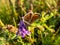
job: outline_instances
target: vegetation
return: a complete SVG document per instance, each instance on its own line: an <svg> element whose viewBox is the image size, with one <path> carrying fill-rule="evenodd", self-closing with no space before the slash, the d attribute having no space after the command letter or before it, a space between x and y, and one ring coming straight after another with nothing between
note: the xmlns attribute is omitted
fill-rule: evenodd
<svg viewBox="0 0 60 45"><path fill-rule="evenodd" d="M60 45L60 0L0 0L0 45ZM29 23L31 24L27 26L28 25L24 26L21 26L25 24L20 22L22 16L23 18L27 13L28 15L31 10L33 12L32 16L33 15L36 13L38 13L40 15L38 19L31 23ZM24 32L24 38L23 35L20 35L20 33L23 34ZM20 32L19 34L18 31L20 30L23 30L21 31ZM27 29L24 28L26 27ZM30 33L25 33L28 32ZM24 30L25 29L25 32ZM31 35L28 35L29 34Z"/></svg>

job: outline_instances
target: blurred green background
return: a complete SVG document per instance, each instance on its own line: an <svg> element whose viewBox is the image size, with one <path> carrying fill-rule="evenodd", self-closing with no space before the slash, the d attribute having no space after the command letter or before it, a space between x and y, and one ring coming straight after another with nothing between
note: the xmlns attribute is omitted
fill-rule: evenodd
<svg viewBox="0 0 60 45"><path fill-rule="evenodd" d="M60 45L60 0L0 0L0 45ZM9 30L11 29L7 29L6 26L7 25L13 25L15 27L13 30L17 30L15 28L20 28L18 26L20 18L22 17L20 16L23 16L28 13L28 12L30 9L34 12L32 13L39 13L40 14L40 18L35 21L30 25L32 26L28 26L28 30L32 32L31 33L29 37L27 35L27 37L23 39L22 37L21 39L21 36L16 37L16 33L14 32L10 32Z"/></svg>

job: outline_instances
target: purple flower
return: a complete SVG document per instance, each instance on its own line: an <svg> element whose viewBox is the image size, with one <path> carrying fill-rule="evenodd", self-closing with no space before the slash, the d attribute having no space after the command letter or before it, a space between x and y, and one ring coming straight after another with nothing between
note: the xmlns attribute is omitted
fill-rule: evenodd
<svg viewBox="0 0 60 45"><path fill-rule="evenodd" d="M19 34L23 39L26 35L30 35L30 32L26 29L26 25L25 24L21 19L19 29L17 33L17 36Z"/></svg>

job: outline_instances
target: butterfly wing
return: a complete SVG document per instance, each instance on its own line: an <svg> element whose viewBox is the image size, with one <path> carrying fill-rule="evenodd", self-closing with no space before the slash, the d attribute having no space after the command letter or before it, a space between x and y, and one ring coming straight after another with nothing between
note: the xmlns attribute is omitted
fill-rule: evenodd
<svg viewBox="0 0 60 45"><path fill-rule="evenodd" d="M29 13L25 15L24 18L25 21L29 22L31 18L32 14L30 13Z"/></svg>
<svg viewBox="0 0 60 45"><path fill-rule="evenodd" d="M28 13L23 17L23 21L24 21L26 25L30 25L31 18L33 14L34 13L30 12Z"/></svg>
<svg viewBox="0 0 60 45"><path fill-rule="evenodd" d="M36 13L32 15L32 18L30 23L31 23L37 20L40 16L38 13Z"/></svg>

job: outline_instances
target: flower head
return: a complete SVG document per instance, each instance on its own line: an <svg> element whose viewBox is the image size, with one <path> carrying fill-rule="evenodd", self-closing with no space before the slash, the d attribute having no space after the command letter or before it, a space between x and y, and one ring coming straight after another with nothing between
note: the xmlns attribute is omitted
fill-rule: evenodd
<svg viewBox="0 0 60 45"><path fill-rule="evenodd" d="M21 19L19 29L17 33L17 36L19 34L23 39L26 35L30 35L30 32L26 29L26 25L25 24Z"/></svg>

